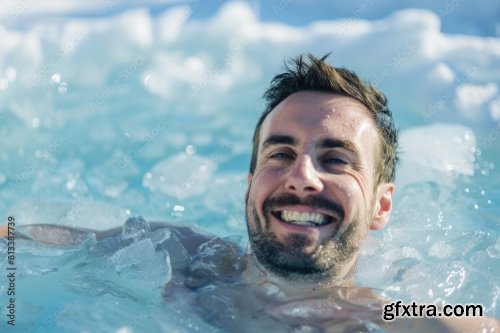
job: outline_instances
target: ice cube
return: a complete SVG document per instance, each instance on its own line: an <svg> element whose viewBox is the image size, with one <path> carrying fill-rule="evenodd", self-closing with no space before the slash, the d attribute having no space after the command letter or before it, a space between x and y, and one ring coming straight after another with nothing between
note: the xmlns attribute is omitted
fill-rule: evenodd
<svg viewBox="0 0 500 333"><path fill-rule="evenodd" d="M119 271L124 268L141 262L152 258L155 254L155 249L151 240L152 239L147 238L133 243L129 246L125 248L119 250L111 256L109 260L112 262L118 272Z"/></svg>
<svg viewBox="0 0 500 333"><path fill-rule="evenodd" d="M240 255L238 246L236 244L229 242L217 237L199 246L198 253L189 264L188 269L188 277L186 281L186 286L191 287L197 287L213 279L216 279L225 276L231 276L245 269L246 263Z"/></svg>
<svg viewBox="0 0 500 333"><path fill-rule="evenodd" d="M168 252L164 251L159 251L141 261L125 267L119 272L121 277L123 278L123 283L133 285L135 290L150 290L160 288L170 281L172 277L172 267L170 263L170 258Z"/></svg>
<svg viewBox="0 0 500 333"><path fill-rule="evenodd" d="M150 171L146 173L143 179L143 185L151 191L159 190L165 194L181 199L201 194L205 192L214 172L217 168L216 163L210 159L194 155L189 155L182 153L167 158L156 164Z"/></svg>
<svg viewBox="0 0 500 333"><path fill-rule="evenodd" d="M25 273L27 275L33 276L36 275L44 275L50 273L59 271L57 267L46 267L32 266L28 268L26 268Z"/></svg>
<svg viewBox="0 0 500 333"><path fill-rule="evenodd" d="M91 250L92 255L107 255L112 254L125 247L130 245L133 241L131 238L127 239L123 239L121 236L109 237L101 240L97 242Z"/></svg>
<svg viewBox="0 0 500 333"><path fill-rule="evenodd" d="M162 228L151 232L148 236L152 242L155 247L159 246L171 237L171 232L169 228Z"/></svg>
<svg viewBox="0 0 500 333"><path fill-rule="evenodd" d="M124 224L122 228L122 232L121 234L123 239L132 239L135 241L142 238L145 234L151 232L151 229L149 225L142 216L137 217L132 217L128 219Z"/></svg>
<svg viewBox="0 0 500 333"><path fill-rule="evenodd" d="M463 175L470 176L474 174L474 148L476 144L475 136L471 129L461 125L441 124L434 124L426 126L416 127L407 129L401 132L399 139L402 153L401 156L401 164L398 170L397 180L397 184L401 189L404 185L416 182L423 182L430 181L442 184L452 184L456 178Z"/></svg>
<svg viewBox="0 0 500 333"><path fill-rule="evenodd" d="M157 246L157 250L163 250L168 252L171 264L173 268L185 268L188 264L189 260L189 256L188 252L179 239L173 232L170 237Z"/></svg>

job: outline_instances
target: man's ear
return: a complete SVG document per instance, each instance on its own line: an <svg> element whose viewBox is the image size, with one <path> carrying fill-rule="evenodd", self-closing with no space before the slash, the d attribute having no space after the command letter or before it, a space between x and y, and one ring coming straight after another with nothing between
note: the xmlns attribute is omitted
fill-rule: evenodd
<svg viewBox="0 0 500 333"><path fill-rule="evenodd" d="M369 228L372 230L378 230L382 228L387 224L389 220L392 207L392 196L394 192L395 188L394 184L390 183L384 183L379 185L377 189L375 205L371 223Z"/></svg>

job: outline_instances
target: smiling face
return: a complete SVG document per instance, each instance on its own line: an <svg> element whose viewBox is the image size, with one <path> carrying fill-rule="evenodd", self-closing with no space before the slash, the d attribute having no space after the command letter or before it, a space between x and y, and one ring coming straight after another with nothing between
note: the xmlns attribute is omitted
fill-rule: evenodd
<svg viewBox="0 0 500 333"><path fill-rule="evenodd" d="M249 174L246 201L246 213L251 247L257 259L267 270L289 279L318 280L341 280L354 264L357 253L369 229L380 229L387 222L391 208L391 199L394 186L390 184L375 184L375 161L378 156L379 136L367 109L363 104L352 98L331 93L313 92L299 92L289 96L273 109L261 126L256 167L253 174Z"/></svg>

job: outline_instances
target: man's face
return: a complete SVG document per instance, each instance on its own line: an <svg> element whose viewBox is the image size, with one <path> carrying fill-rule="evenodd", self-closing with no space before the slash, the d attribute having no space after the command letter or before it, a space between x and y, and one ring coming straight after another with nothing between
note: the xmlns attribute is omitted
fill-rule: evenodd
<svg viewBox="0 0 500 333"><path fill-rule="evenodd" d="M385 225L390 211L390 200L393 189L392 183L383 187L375 186L375 162L379 140L376 129L366 107L355 99L330 93L312 92L298 92L285 99L268 115L261 128L256 167L253 174L249 174L246 201L246 211L250 242L258 261L267 269L281 276L291 279L321 280L343 276L354 264L355 258L369 228L377 229Z"/></svg>

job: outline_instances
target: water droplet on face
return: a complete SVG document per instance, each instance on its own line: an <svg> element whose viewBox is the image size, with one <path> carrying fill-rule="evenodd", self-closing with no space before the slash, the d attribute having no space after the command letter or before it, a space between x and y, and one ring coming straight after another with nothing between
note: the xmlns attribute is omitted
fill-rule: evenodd
<svg viewBox="0 0 500 333"><path fill-rule="evenodd" d="M62 82L59 87L58 90L59 94L63 95L67 93L68 89L67 84L66 82Z"/></svg>
<svg viewBox="0 0 500 333"><path fill-rule="evenodd" d="M51 77L50 81L50 84L54 86L60 84L61 82L61 74L57 73L56 73Z"/></svg>
<svg viewBox="0 0 500 333"><path fill-rule="evenodd" d="M192 145L188 145L185 150L188 155L193 155L196 151L195 147Z"/></svg>

